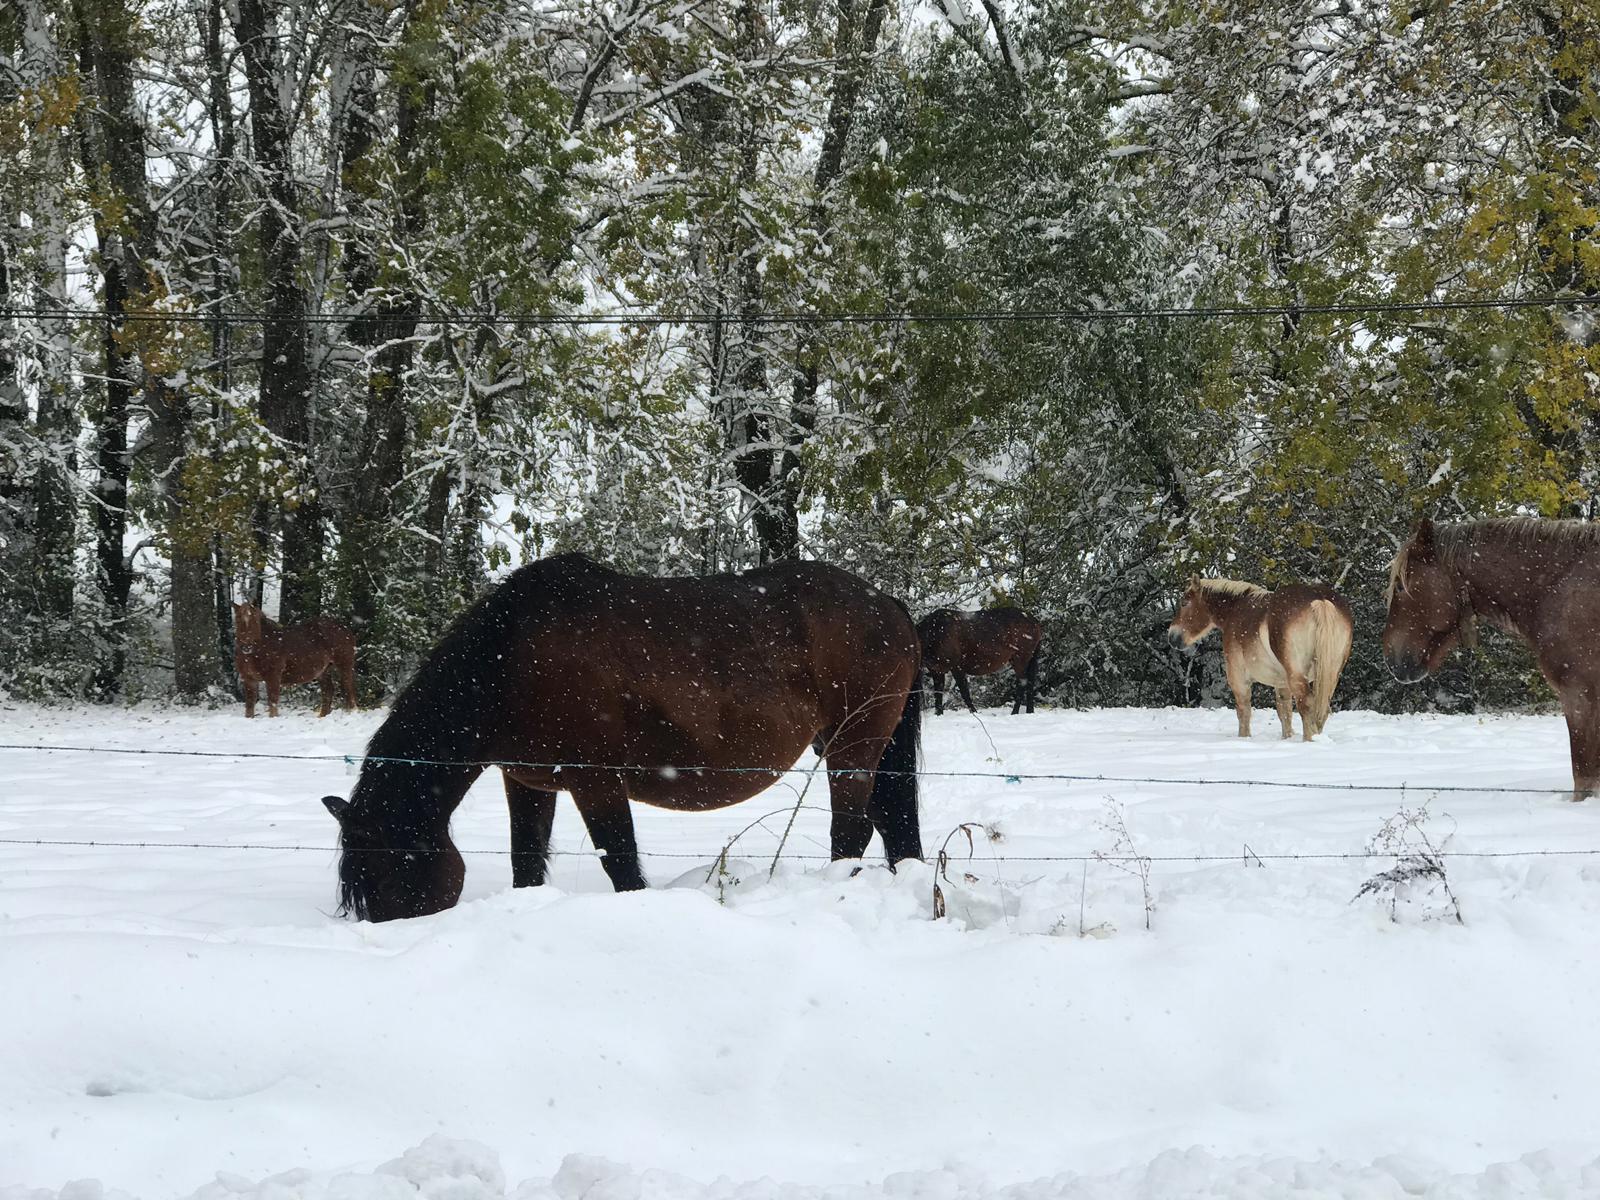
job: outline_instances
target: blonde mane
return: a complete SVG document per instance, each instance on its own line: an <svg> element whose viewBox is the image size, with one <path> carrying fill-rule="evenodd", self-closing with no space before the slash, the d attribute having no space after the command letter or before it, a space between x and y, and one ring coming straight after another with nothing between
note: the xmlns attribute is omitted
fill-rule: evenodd
<svg viewBox="0 0 1600 1200"><path fill-rule="evenodd" d="M1388 582L1385 593L1386 610L1391 607L1396 588L1404 569L1410 546L1408 541L1399 551L1390 562L1388 570Z"/></svg>
<svg viewBox="0 0 1600 1200"><path fill-rule="evenodd" d="M1265 587L1251 582L1223 578L1202 578L1197 581L1203 591L1212 595L1233 597L1240 596L1261 596L1269 594Z"/></svg>

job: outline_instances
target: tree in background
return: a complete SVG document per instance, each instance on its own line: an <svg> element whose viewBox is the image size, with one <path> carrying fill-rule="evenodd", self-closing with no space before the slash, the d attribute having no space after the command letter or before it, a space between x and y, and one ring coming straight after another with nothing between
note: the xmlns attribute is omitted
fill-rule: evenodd
<svg viewBox="0 0 1600 1200"><path fill-rule="evenodd" d="M519 558L575 547L656 574L727 570L796 555L836 559L919 605L1020 602L1047 619L1045 680L1058 701L1193 702L1216 683L1159 636L1187 572L1338 582L1375 630L1386 562L1419 513L1590 515L1595 478L1596 330L1589 307L1318 313L1325 304L1595 292L1597 20L1588 4L1507 0L1416 6L1055 0L1024 6L951 0L908 10L869 0L772 7L731 0L560 0L534 10L496 0L388 0L374 5L27 0L0 15L0 139L6 152L0 227L0 607L7 616L0 685L37 694L199 693L224 680L230 598L251 595L292 620L322 608L358 627L369 699L396 685L453 613ZM1509 702L1525 695L1524 662L1491 655L1427 697L1428 703ZM1254 317L1010 320L1006 313L1213 306L1273 308ZM1369 704L1409 704L1359 637L1347 689ZM692 319L581 326L566 319L593 310L694 314ZM832 321L871 312L966 315L959 320ZM70 322L50 314L91 300L107 316Z"/></svg>

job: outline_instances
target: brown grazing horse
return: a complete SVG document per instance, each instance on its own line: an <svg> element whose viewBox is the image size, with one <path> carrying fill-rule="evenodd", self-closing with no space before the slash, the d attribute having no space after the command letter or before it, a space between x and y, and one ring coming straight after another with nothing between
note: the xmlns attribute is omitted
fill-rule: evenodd
<svg viewBox="0 0 1600 1200"><path fill-rule="evenodd" d="M1284 739L1292 737L1292 708L1300 712L1304 739L1309 742L1326 724L1338 679L1348 659L1353 641L1353 617L1350 605L1331 588L1321 585L1292 585L1273 592L1254 584L1234 580L1191 577L1182 602L1169 628L1169 640L1176 646L1188 648L1214 628L1221 628L1226 676L1234 695L1240 737L1250 737L1253 683L1261 682L1273 687Z"/></svg>
<svg viewBox="0 0 1600 1200"><path fill-rule="evenodd" d="M1037 620L1018 609L1006 608L967 613L941 607L925 616L916 627L922 647L924 667L929 671L933 685L936 714L942 714L945 672L953 673L960 696L971 712L977 713L968 688L967 676L994 674L1010 664L1015 675L1013 715L1018 714L1025 699L1027 712L1034 713L1035 684L1042 627Z"/></svg>
<svg viewBox="0 0 1600 1200"><path fill-rule="evenodd" d="M1530 646L1544 676L1560 698L1569 733L1575 802L1600 791L1600 526L1584 522L1510 518L1437 526L1425 519L1391 564L1387 616L1382 639L1384 657L1394 675L1403 682L1416 682L1438 671L1456 645L1473 646L1478 618L1519 637Z"/></svg>
<svg viewBox="0 0 1600 1200"><path fill-rule="evenodd" d="M327 716L331 710L334 691L333 673L337 671L348 711L356 708L355 677L355 636L331 618L320 616L301 624L285 628L265 617L261 609L251 604L234 604L235 664L243 690L247 718L254 718L258 683L265 682L269 716L277 718L281 687L321 680L321 704L319 716Z"/></svg>
<svg viewBox="0 0 1600 1200"><path fill-rule="evenodd" d="M851 574L825 564L790 562L729 576L681 579L624 576L579 555L563 555L522 567L460 617L415 673L372 738L351 800L324 798L341 831L341 911L376 921L435 913L457 903L465 865L449 834L450 817L473 782L489 764L501 767L509 805L514 887L543 884L557 792L570 792L613 885L618 891L644 888L629 801L680 811L713 810L743 801L775 783L819 733L828 753L833 859L860 859L876 829L890 863L922 856L917 808L918 643L905 606Z"/></svg>

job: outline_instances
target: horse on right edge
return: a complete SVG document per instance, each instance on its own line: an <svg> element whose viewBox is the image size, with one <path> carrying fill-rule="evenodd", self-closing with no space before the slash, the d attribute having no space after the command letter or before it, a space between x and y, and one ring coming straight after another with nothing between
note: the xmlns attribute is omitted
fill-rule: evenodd
<svg viewBox="0 0 1600 1200"><path fill-rule="evenodd" d="M1425 519L1391 562L1387 616L1382 638L1383 655L1392 673L1402 682L1415 683L1438 671L1456 646L1473 646L1479 618L1520 638L1529 646L1546 680L1559 697L1569 732L1574 802L1600 792L1600 525L1583 521L1503 518L1439 525Z"/></svg>

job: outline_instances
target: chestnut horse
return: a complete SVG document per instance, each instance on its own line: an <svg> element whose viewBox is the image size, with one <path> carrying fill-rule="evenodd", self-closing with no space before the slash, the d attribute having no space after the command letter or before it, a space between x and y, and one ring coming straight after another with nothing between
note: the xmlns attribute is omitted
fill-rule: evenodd
<svg viewBox="0 0 1600 1200"><path fill-rule="evenodd" d="M1234 580L1191 577L1178 611L1168 630L1172 645L1188 648L1214 628L1221 628L1227 680L1234 695L1240 737L1250 737L1253 683L1260 682L1273 687L1284 739L1293 736L1292 709L1299 709L1304 740L1311 741L1325 726L1340 673L1349 659L1353 638L1353 615L1349 603L1325 585L1293 585L1271 592L1259 585Z"/></svg>
<svg viewBox="0 0 1600 1200"><path fill-rule="evenodd" d="M616 891L645 888L629 801L690 813L743 802L777 781L819 733L828 755L833 859L860 859L876 829L890 863L922 856L917 808L918 646L912 621L901 603L843 570L815 562L788 562L734 575L682 579L634 577L571 553L523 566L464 613L422 663L371 740L351 799L323 799L341 828L341 911L375 921L430 914L457 903L465 865L448 832L452 812L487 765L500 766L509 805L514 887L543 884L557 792L570 792Z"/></svg>
<svg viewBox="0 0 1600 1200"><path fill-rule="evenodd" d="M326 717L331 710L334 688L333 672L337 671L348 711L357 708L354 677L356 640L348 630L325 615L286 628L265 617L261 609L251 604L234 604L235 664L243 691L247 718L254 718L258 683L265 682L269 716L278 717L281 686L321 680L321 703L319 716Z"/></svg>
<svg viewBox="0 0 1600 1200"><path fill-rule="evenodd" d="M917 625L925 669L931 673L936 714L942 713L945 672L953 673L960 696L972 713L977 711L971 698L966 676L994 674L1010 664L1015 675L1013 715L1017 715L1025 699L1028 713L1034 712L1035 683L1042 628L1039 622L1019 609L1005 608L966 613L942 607L925 616Z"/></svg>
<svg viewBox="0 0 1600 1200"><path fill-rule="evenodd" d="M1437 526L1425 519L1391 564L1387 616L1382 639L1383 654L1394 676L1403 682L1417 682L1438 671L1455 646L1475 644L1476 621L1480 618L1521 638L1531 648L1544 676L1559 697L1568 727L1575 802L1600 791L1600 526L1584 522L1509 518Z"/></svg>

